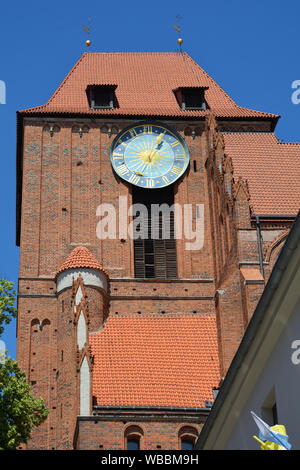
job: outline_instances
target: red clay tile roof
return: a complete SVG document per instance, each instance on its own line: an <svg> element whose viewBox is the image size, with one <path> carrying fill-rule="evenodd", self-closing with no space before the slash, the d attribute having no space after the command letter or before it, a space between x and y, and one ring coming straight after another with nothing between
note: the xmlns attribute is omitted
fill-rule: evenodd
<svg viewBox="0 0 300 470"><path fill-rule="evenodd" d="M225 147L225 153L231 157L233 162L235 181L241 176L248 181L250 196L250 201L253 206L253 213L259 215L296 215L300 208L300 143L280 143L273 133L224 133Z"/></svg>
<svg viewBox="0 0 300 470"><path fill-rule="evenodd" d="M204 117L208 112L197 110L181 110L174 95L174 90L181 87L207 87L206 96L208 104L216 117L240 117L278 119L278 115L270 114L239 107L207 73L186 53L147 53L84 53L46 104L41 106L21 111L21 113L75 113L99 115L119 115L170 117ZM104 85L111 84L117 85L116 94L119 107L112 110L108 109L104 110L100 109L91 110L89 106L86 92L87 86L92 84Z"/></svg>
<svg viewBox="0 0 300 470"><path fill-rule="evenodd" d="M220 380L216 323L215 316L179 314L167 314L169 315L129 317L109 317L103 329L96 333L90 335L90 341L92 352L94 356L93 379L93 394L96 398L97 405L104 406L155 406L196 407L200 408L205 406L205 400L213 400L212 388L218 385Z"/></svg>
<svg viewBox="0 0 300 470"><path fill-rule="evenodd" d="M94 256L85 246L80 246L75 248L61 265L56 275L56 277L62 272L69 269L84 268L88 268L102 271L106 274L104 269Z"/></svg>

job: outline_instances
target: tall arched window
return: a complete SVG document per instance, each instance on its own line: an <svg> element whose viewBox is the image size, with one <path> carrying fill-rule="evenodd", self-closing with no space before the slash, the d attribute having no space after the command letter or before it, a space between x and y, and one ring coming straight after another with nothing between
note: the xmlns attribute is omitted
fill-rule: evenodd
<svg viewBox="0 0 300 470"><path fill-rule="evenodd" d="M133 205L140 205L146 210L142 211L136 206L137 211L133 218L134 218L136 226L136 233L140 233L139 238L134 238L134 256L135 278L148 278L171 279L177 278L177 258L175 232L174 188L171 185L166 188L160 189L146 189L135 187L132 188L132 197Z"/></svg>
<svg viewBox="0 0 300 470"><path fill-rule="evenodd" d="M143 432L142 428L139 428L141 427L134 425L130 425L132 426L127 427L124 434L125 443L125 449L130 450L139 450L143 448L142 442L144 433Z"/></svg>
<svg viewBox="0 0 300 470"><path fill-rule="evenodd" d="M193 449L198 436L198 431L196 428L189 426L185 426L180 429L178 436L179 438L179 449L184 450L191 450Z"/></svg>

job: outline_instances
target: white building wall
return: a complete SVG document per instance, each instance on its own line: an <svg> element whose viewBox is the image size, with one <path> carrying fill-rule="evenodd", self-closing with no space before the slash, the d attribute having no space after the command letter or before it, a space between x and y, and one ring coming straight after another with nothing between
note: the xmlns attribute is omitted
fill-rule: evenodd
<svg viewBox="0 0 300 470"><path fill-rule="evenodd" d="M260 450L259 444L253 439L252 435L258 435L258 429L249 411L253 411L267 422L262 415L262 406L273 387L275 388L275 394L277 407L278 423L285 425L286 429L292 448L300 450L300 435L299 431L300 423L300 364L294 364L292 361L292 356L295 351L291 346L295 340L300 340L300 301L296 308L277 343L260 377L255 386L245 407L238 417L237 423L226 445L226 449L243 450ZM273 425L272 421L267 423Z"/></svg>

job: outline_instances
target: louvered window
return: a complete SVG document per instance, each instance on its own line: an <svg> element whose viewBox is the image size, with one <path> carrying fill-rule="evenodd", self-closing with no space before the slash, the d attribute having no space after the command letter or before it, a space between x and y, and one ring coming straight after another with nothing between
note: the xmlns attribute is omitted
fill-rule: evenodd
<svg viewBox="0 0 300 470"><path fill-rule="evenodd" d="M167 208L173 207L174 201L174 192L172 187L155 190L147 190L135 187L133 189L133 204L143 204L147 210L147 214L143 211L136 212L135 218L138 223L137 228L142 235L134 240L134 252L135 278L149 278L168 279L177 278L177 268L176 243L174 229L174 213L172 210L160 211L158 207L165 203ZM156 210L153 209L153 205L156 205ZM163 229L167 228L168 233Z"/></svg>
<svg viewBox="0 0 300 470"><path fill-rule="evenodd" d="M90 85L87 89L87 93L89 104L91 109L113 109L116 104L115 91L116 85Z"/></svg>

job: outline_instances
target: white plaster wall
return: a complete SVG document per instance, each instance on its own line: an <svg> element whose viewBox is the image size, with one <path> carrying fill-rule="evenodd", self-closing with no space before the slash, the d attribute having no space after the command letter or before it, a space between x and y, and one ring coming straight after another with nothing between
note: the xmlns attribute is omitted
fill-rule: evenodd
<svg viewBox="0 0 300 470"><path fill-rule="evenodd" d="M81 275L86 286L92 286L102 288L107 291L107 280L105 275L101 272L97 270L85 268L83 269L73 269L67 270L63 272L58 276L57 283L57 293L61 292L63 289L72 287L73 279L77 279L79 275Z"/></svg>
<svg viewBox="0 0 300 470"><path fill-rule="evenodd" d="M75 302L76 306L79 304L83 296L81 286L79 286L79 287L76 294Z"/></svg>
<svg viewBox="0 0 300 470"><path fill-rule="evenodd" d="M77 342L79 350L80 351L84 346L87 341L87 337L86 333L87 331L85 318L83 312L81 312L79 318L77 326Z"/></svg>
<svg viewBox="0 0 300 470"><path fill-rule="evenodd" d="M90 416L90 372L88 362L86 357L85 357L81 365L80 372L80 415L83 416Z"/></svg>

